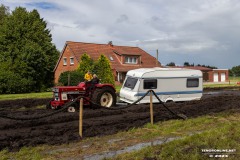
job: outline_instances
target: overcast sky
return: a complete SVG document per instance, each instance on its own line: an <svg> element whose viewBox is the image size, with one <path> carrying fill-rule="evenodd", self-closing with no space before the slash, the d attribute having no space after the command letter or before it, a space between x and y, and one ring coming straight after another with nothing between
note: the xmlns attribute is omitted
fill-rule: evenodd
<svg viewBox="0 0 240 160"><path fill-rule="evenodd" d="M1 3L13 10L18 6L26 7L30 11L36 8L47 23L51 31L53 42L61 52L66 41L74 41L96 43L104 44L111 41L116 45L138 46L154 56L156 55L157 48L159 52L159 60L163 65L173 61L178 65L182 65L186 61L190 63L210 65L220 68L231 68L240 64L240 0L42 0L2 0Z"/></svg>

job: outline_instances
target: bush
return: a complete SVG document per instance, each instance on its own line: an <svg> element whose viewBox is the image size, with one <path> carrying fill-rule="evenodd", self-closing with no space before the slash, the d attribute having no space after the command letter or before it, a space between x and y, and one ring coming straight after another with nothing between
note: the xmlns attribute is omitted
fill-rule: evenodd
<svg viewBox="0 0 240 160"><path fill-rule="evenodd" d="M61 84L65 86L69 85L68 84L68 76L70 73L70 86L76 86L79 82L83 82L84 80L84 74L79 72L80 71L74 70L76 71L68 71L61 73L60 77L59 78L59 84Z"/></svg>
<svg viewBox="0 0 240 160"><path fill-rule="evenodd" d="M5 72L0 72L0 93L3 94L8 93L6 94L15 93L26 93L31 91L34 86L35 82L30 79L25 78L20 76L19 74L11 72L12 71L7 71Z"/></svg>
<svg viewBox="0 0 240 160"><path fill-rule="evenodd" d="M240 65L232 67L232 69L231 69L229 74L231 75L229 76L239 77L240 75Z"/></svg>

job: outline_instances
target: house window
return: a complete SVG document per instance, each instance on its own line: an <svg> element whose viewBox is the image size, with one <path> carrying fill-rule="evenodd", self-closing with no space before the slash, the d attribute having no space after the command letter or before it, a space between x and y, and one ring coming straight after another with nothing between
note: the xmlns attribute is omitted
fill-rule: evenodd
<svg viewBox="0 0 240 160"><path fill-rule="evenodd" d="M144 89L156 89L157 87L157 79L145 79L144 82Z"/></svg>
<svg viewBox="0 0 240 160"><path fill-rule="evenodd" d="M67 58L65 56L63 59L63 65L67 65Z"/></svg>
<svg viewBox="0 0 240 160"><path fill-rule="evenodd" d="M132 64L137 64L137 57L126 56L125 59L125 63Z"/></svg>
<svg viewBox="0 0 240 160"><path fill-rule="evenodd" d="M70 57L70 65L74 65L74 58L72 57Z"/></svg>
<svg viewBox="0 0 240 160"><path fill-rule="evenodd" d="M190 88L195 87L199 87L199 79L197 78L190 78L192 79L187 79L187 87Z"/></svg>

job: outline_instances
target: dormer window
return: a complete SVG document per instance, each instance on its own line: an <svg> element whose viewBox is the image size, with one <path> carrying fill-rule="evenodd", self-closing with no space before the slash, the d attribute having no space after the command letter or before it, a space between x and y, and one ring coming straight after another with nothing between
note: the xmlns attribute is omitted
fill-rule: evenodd
<svg viewBox="0 0 240 160"><path fill-rule="evenodd" d="M114 60L112 56L109 56L109 58L112 62Z"/></svg>
<svg viewBox="0 0 240 160"><path fill-rule="evenodd" d="M125 59L125 63L130 64L137 64L137 57L130 56L126 56Z"/></svg>

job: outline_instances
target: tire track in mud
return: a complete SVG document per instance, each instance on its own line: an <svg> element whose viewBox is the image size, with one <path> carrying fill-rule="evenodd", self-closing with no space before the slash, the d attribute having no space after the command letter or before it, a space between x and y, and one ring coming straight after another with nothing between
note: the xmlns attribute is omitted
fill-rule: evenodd
<svg viewBox="0 0 240 160"><path fill-rule="evenodd" d="M78 113L73 113L61 112L61 113L42 119L27 121L18 121L0 118L0 150L7 148L12 151L18 150L24 146L34 146L42 144L46 144L53 145L73 142L79 140L80 138L78 134ZM121 110L92 109L88 108L84 108L83 127L83 133L84 137L89 137L107 135L116 133L120 131L124 131L134 127L140 127L149 122L150 122L149 105L141 104ZM203 99L199 101L194 101L179 103L172 103L166 104L170 109L177 113L182 113L190 118L208 114L216 113L228 110L235 110L240 111L240 94L224 94L210 97L203 97ZM154 120L155 122L172 119L176 118L159 104L154 104ZM29 115L29 116L44 114L48 112L55 112L52 110L36 109L34 110L27 110L21 111L15 110L11 112L11 115L18 117ZM0 111L0 114L4 114L6 111Z"/></svg>

